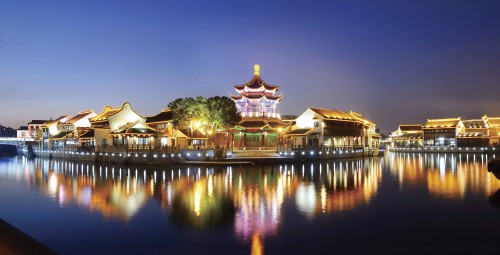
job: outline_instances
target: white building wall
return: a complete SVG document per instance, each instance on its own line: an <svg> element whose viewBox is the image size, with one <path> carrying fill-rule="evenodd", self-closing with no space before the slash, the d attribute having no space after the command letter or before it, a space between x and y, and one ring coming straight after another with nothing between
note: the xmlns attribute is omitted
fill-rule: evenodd
<svg viewBox="0 0 500 255"><path fill-rule="evenodd" d="M116 113L112 115L107 117L110 127L110 132L114 132L116 130L120 127L128 123L134 122L138 120L142 123L145 123L146 119L142 117L133 111L130 104L128 103L124 103L121 110Z"/></svg>

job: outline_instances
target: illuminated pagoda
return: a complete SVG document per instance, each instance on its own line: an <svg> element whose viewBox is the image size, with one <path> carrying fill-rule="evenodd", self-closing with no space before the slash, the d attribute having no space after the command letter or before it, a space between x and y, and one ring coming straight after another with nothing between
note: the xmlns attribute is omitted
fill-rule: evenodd
<svg viewBox="0 0 500 255"><path fill-rule="evenodd" d="M259 149L275 147L278 145L281 133L285 125L281 120L280 114L276 112L277 104L281 102L283 94L275 95L279 88L279 85L271 85L264 82L260 75L260 65L254 65L254 75L250 81L240 85L233 86L239 95L231 95L231 99L236 103L237 112L241 115L242 120L233 130L233 145L235 148L248 149Z"/></svg>

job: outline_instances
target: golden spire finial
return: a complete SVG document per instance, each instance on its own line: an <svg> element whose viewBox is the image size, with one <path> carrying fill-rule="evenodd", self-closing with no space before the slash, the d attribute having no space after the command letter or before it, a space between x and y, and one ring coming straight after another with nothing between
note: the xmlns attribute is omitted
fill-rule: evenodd
<svg viewBox="0 0 500 255"><path fill-rule="evenodd" d="M259 70L260 72L260 65L256 64L254 66L254 72L255 70L254 75L260 75Z"/></svg>

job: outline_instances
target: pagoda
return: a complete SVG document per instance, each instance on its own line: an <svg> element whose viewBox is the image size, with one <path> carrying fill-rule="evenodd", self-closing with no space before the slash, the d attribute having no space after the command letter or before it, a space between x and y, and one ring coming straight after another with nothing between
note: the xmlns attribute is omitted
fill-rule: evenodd
<svg viewBox="0 0 500 255"><path fill-rule="evenodd" d="M280 114L276 112L276 108L283 98L282 94L277 95L276 93L279 89L279 85L271 85L264 82L260 75L260 65L254 65L254 75L249 82L245 82L241 85L235 85L234 87L238 94L230 97L235 103L238 112L242 118L241 122L233 129L233 145L235 148L248 149L265 149L276 148L282 138L283 129L285 125L281 120Z"/></svg>

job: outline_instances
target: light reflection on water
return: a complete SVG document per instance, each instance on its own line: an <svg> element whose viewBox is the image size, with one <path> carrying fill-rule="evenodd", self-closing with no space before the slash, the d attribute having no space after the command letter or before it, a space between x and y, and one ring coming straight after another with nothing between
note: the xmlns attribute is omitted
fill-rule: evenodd
<svg viewBox="0 0 500 255"><path fill-rule="evenodd" d="M202 167L154 168L131 166L110 166L73 163L65 161L40 159L30 160L22 158L18 168L15 164L0 172L1 178L10 177L36 187L46 195L56 200L61 207L73 203L92 212L98 212L105 218L117 218L124 222L130 221L149 199L158 199L163 208L172 211L172 220L178 225L196 228L215 227L233 224L236 236L244 242L252 241L254 249L267 235L276 235L281 221L283 204L286 199L294 200L298 211L311 220L319 214L327 214L348 210L369 202L376 194L381 175L380 159L366 159L328 163L311 163L299 165L232 167Z"/></svg>
<svg viewBox="0 0 500 255"><path fill-rule="evenodd" d="M101 165L74 163L58 160L37 159L29 160L21 157L17 160L0 161L0 178L12 180L32 187L53 200L61 207L75 205L91 214L97 212L105 219L118 219L126 225L143 210L149 201L159 203L161 212L167 212L169 221L182 229L192 230L229 228L233 231L235 240L249 249L252 254L264 254L267 238L279 236L283 224L292 224L296 219L284 219L285 205L292 206L307 224L317 224L318 220L347 212L366 211L381 191L382 182L395 182L401 193L416 187L426 191L434 197L455 200L463 200L469 195L491 196L500 189L500 182L486 171L487 162L491 157L484 155L390 153L384 158L374 158L327 162L257 166L200 167L196 166L167 166L157 167Z"/></svg>
<svg viewBox="0 0 500 255"><path fill-rule="evenodd" d="M425 185L428 191L432 195L449 199L463 200L467 194L476 194L488 196L500 189L500 181L487 171L487 163L492 157L488 155L460 154L436 154L402 153L391 153L388 159L390 166L398 166L391 168L391 175L397 179L401 189L405 188L409 188L415 185Z"/></svg>

